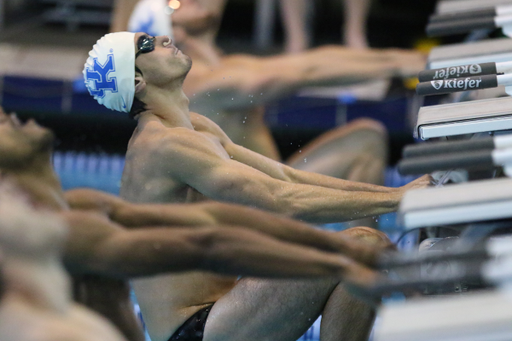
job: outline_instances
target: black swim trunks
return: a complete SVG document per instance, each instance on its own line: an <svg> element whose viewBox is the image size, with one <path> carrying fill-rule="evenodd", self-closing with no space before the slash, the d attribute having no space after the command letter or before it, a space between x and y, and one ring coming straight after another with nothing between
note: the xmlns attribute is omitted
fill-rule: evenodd
<svg viewBox="0 0 512 341"><path fill-rule="evenodd" d="M204 308L203 308L190 317L170 338L168 341L203 341L203 336L204 330L207 318L213 306L213 304Z"/></svg>

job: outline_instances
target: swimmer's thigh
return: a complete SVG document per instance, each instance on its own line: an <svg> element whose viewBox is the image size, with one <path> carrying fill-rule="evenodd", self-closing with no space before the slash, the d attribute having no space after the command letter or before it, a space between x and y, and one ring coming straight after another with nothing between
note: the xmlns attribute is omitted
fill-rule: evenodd
<svg viewBox="0 0 512 341"><path fill-rule="evenodd" d="M325 279L305 280L267 280L244 278L227 294L215 303L206 323L204 341L296 341L314 322L321 313L331 293L339 282L332 280Z"/></svg>

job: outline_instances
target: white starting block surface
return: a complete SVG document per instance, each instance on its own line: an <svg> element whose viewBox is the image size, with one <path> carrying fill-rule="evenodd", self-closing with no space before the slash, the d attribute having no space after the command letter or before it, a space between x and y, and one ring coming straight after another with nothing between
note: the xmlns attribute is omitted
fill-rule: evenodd
<svg viewBox="0 0 512 341"><path fill-rule="evenodd" d="M461 12L489 8L495 6L512 4L512 0L455 0L445 1L447 0L438 2L436 9L436 13L441 14L457 12Z"/></svg>
<svg viewBox="0 0 512 341"><path fill-rule="evenodd" d="M512 39L508 38L501 38L497 39L490 39L477 42L460 44L453 44L434 48L430 53L428 59L427 68L434 69L479 63L492 62L501 62L512 61Z"/></svg>
<svg viewBox="0 0 512 341"><path fill-rule="evenodd" d="M476 293L451 297L441 297L420 299L407 301L406 303L383 306L378 313L380 323L376 330L374 341L463 341L507 341L512 340L512 293L502 290L490 292Z"/></svg>
<svg viewBox="0 0 512 341"><path fill-rule="evenodd" d="M412 229L432 226L458 224L464 223L512 218L512 179L506 178L502 178L458 184L447 185L443 187L434 187L409 191L405 193L399 208L399 217L405 229Z"/></svg>
<svg viewBox="0 0 512 341"><path fill-rule="evenodd" d="M416 126L414 132L414 136L426 140L432 138L486 132L502 131L512 129L512 97L504 97L440 105L423 107L419 111Z"/></svg>

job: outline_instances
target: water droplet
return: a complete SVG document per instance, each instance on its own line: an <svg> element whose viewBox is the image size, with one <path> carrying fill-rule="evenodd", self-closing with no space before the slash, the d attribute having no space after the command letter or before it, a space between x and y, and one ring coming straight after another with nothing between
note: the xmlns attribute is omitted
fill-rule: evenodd
<svg viewBox="0 0 512 341"><path fill-rule="evenodd" d="M234 98L231 99L234 100Z"/></svg>
<svg viewBox="0 0 512 341"><path fill-rule="evenodd" d="M233 156L231 154L230 158L233 159Z"/></svg>
<svg viewBox="0 0 512 341"><path fill-rule="evenodd" d="M242 122L245 123L245 120Z"/></svg>
<svg viewBox="0 0 512 341"><path fill-rule="evenodd" d="M307 158L304 158L304 162L307 163Z"/></svg>
<svg viewBox="0 0 512 341"><path fill-rule="evenodd" d="M299 150L299 154L300 153L303 151Z"/></svg>

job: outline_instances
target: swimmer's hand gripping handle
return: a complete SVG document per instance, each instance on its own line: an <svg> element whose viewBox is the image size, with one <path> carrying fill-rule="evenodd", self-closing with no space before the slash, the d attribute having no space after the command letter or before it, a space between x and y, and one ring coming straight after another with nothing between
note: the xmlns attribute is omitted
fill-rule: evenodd
<svg viewBox="0 0 512 341"><path fill-rule="evenodd" d="M403 175L409 175L430 173L436 171L461 168L466 169L490 169L494 168L492 150L479 150L474 152L456 153L444 154L432 156L416 157L404 159L399 162L398 167L399 173Z"/></svg>
<svg viewBox="0 0 512 341"><path fill-rule="evenodd" d="M491 150L495 149L494 138L490 137L472 140L443 142L428 143L424 143L406 146L403 150L402 157L405 158L420 157L440 154L457 153L480 150Z"/></svg>
<svg viewBox="0 0 512 341"><path fill-rule="evenodd" d="M457 78L468 77L472 77L486 75L496 75L498 72L497 68L496 63L492 62L493 63L486 63L467 65L450 67L438 69L426 70L419 72L419 81L422 82L451 79Z"/></svg>
<svg viewBox="0 0 512 341"><path fill-rule="evenodd" d="M479 17L475 18L464 18L456 20L450 21L445 21L433 22L427 25L426 31L427 35L431 37L440 36L444 36L467 33L479 29L493 29L497 28L495 21L495 17Z"/></svg>
<svg viewBox="0 0 512 341"><path fill-rule="evenodd" d="M469 11L449 13L433 15L431 15L429 19L429 23L445 22L450 21L456 21L465 19L469 19L487 17L494 17L498 15L496 8L489 8L487 9L473 10Z"/></svg>
<svg viewBox="0 0 512 341"><path fill-rule="evenodd" d="M458 78L441 80L436 80L428 82L422 82L417 85L416 90L416 94L425 96L445 94L457 92L476 90L490 88L498 87L498 75L485 75L483 76Z"/></svg>

